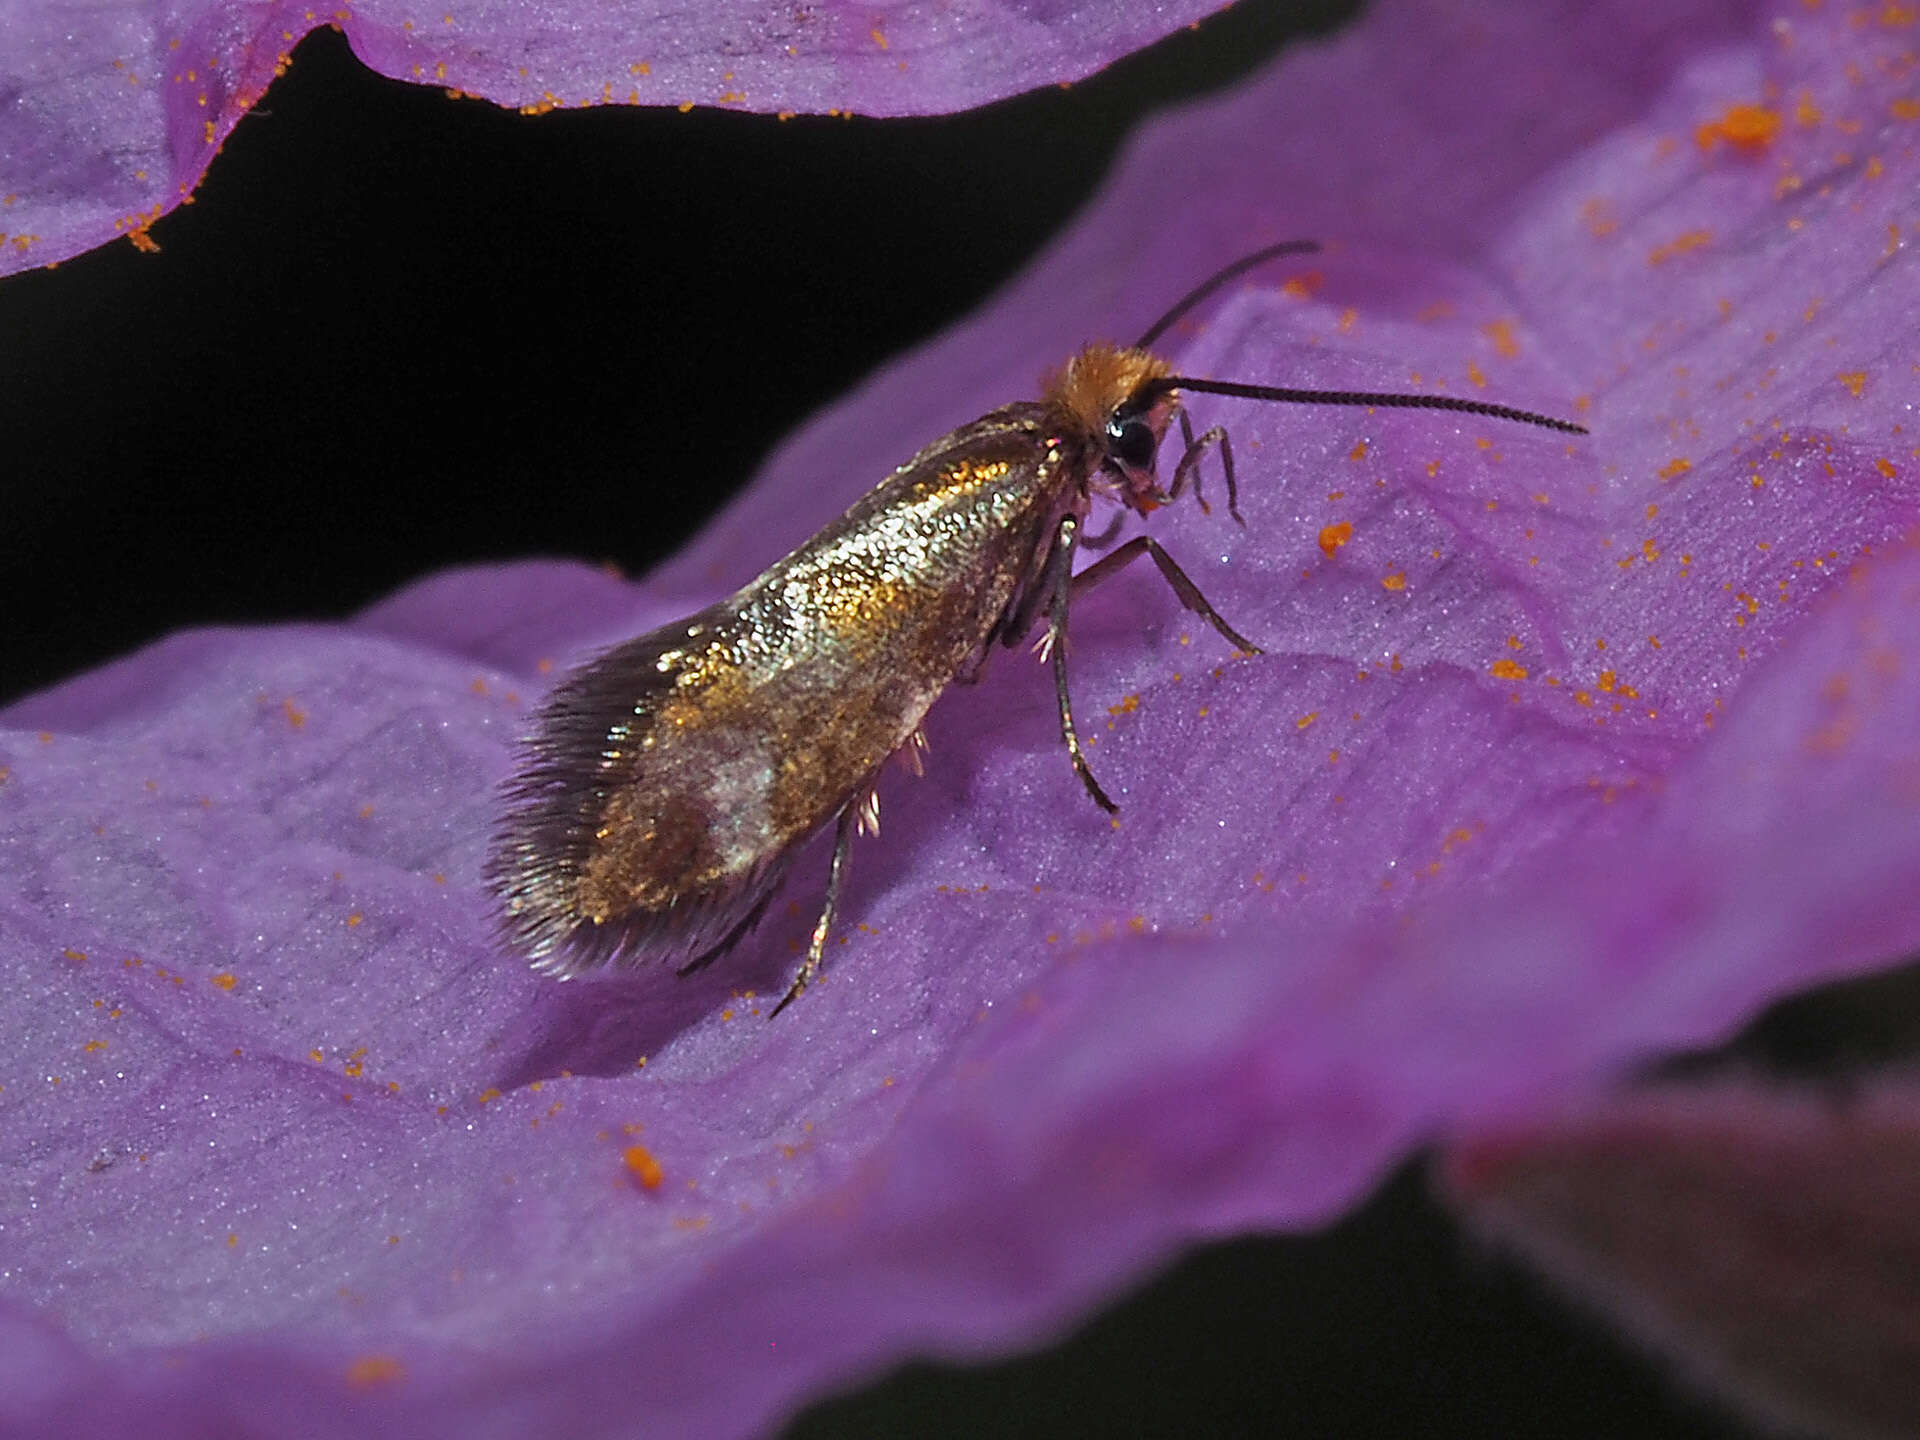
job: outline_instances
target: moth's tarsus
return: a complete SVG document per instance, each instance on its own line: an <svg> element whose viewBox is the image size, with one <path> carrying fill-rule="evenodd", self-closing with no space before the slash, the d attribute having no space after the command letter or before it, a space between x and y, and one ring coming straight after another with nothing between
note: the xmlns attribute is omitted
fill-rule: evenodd
<svg viewBox="0 0 1920 1440"><path fill-rule="evenodd" d="M769 1019L778 1015L817 979L822 969L824 951L837 908L850 843L857 824L857 812L861 808L857 800L850 800L842 807L837 821L834 847L822 910L812 932L807 956L786 994L770 1013Z"/></svg>

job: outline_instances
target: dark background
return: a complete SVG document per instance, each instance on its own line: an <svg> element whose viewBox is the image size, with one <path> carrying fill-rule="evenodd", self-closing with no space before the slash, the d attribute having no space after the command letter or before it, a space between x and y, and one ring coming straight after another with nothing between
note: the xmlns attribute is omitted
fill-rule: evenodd
<svg viewBox="0 0 1920 1440"><path fill-rule="evenodd" d="M12 618L0 667L0 702L189 623L341 615L445 564L535 553L582 554L636 571L673 550L784 434L889 356L968 312L1018 269L1099 185L1126 130L1151 109L1233 82L1275 53L1291 30L1325 29L1356 8L1351 0L1250 4L1065 91L1055 86L964 117L886 122L609 107L528 117L365 72L338 33L319 30L296 49L291 69L232 134L195 198L154 225L157 256L121 243L0 284L0 450L11 462L0 613Z"/></svg>
<svg viewBox="0 0 1920 1440"><path fill-rule="evenodd" d="M1021 265L1099 184L1125 131L1152 109L1232 82L1275 54L1291 30L1328 29L1356 7L1249 3L1065 91L1053 88L961 117L883 122L607 109L528 118L369 75L337 34L320 31L230 140L192 204L156 224L157 256L120 244L0 284L0 433L10 465L1 585L0 702L186 625L344 614L443 564L544 552L587 555L637 571L673 549L791 427L892 353L966 313ZM1367 1208L1324 1237L1246 1240L1204 1251L1055 1350L977 1370L922 1365L803 1415L790 1435L1201 1435L1249 1428L1305 1435L1734 1436L1601 1335L1465 1245L1406 1170ZM964 230L951 224L957 203L995 222Z"/></svg>

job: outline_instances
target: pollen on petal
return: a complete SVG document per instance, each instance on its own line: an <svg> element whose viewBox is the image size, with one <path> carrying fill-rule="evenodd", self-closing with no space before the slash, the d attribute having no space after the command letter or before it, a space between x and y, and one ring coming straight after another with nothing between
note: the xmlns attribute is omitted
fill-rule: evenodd
<svg viewBox="0 0 1920 1440"><path fill-rule="evenodd" d="M657 1158L644 1146L636 1144L625 1148L623 1155L624 1164L638 1185L650 1193L659 1190L664 1180L664 1170Z"/></svg>
<svg viewBox="0 0 1920 1440"><path fill-rule="evenodd" d="M394 1383L405 1378L405 1367L397 1357L389 1354L367 1354L357 1358L348 1365L346 1376L349 1384L356 1388L371 1388Z"/></svg>
<svg viewBox="0 0 1920 1440"><path fill-rule="evenodd" d="M1782 118L1779 112L1759 105L1741 103L1729 106L1718 119L1703 124L1696 129L1695 142L1702 151L1711 151L1723 142L1737 149L1757 153L1770 145L1780 129Z"/></svg>

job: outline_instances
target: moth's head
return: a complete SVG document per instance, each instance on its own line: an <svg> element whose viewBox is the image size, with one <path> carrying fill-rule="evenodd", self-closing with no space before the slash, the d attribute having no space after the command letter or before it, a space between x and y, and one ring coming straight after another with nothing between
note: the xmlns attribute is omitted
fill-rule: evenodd
<svg viewBox="0 0 1920 1440"><path fill-rule="evenodd" d="M1094 465L1090 481L1101 484L1132 509L1145 514L1168 500L1157 481L1155 462L1160 443L1179 407L1176 394L1164 383L1172 367L1150 352L1097 343L1088 345L1044 380L1042 401Z"/></svg>

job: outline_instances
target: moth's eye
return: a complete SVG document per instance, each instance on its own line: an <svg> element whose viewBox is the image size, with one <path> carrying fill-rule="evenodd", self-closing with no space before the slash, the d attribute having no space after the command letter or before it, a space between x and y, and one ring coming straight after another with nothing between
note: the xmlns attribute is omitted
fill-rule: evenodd
<svg viewBox="0 0 1920 1440"><path fill-rule="evenodd" d="M1108 451L1112 458L1128 469L1143 470L1150 468L1153 462L1156 445L1156 438L1150 425L1143 419L1116 416L1107 423Z"/></svg>

